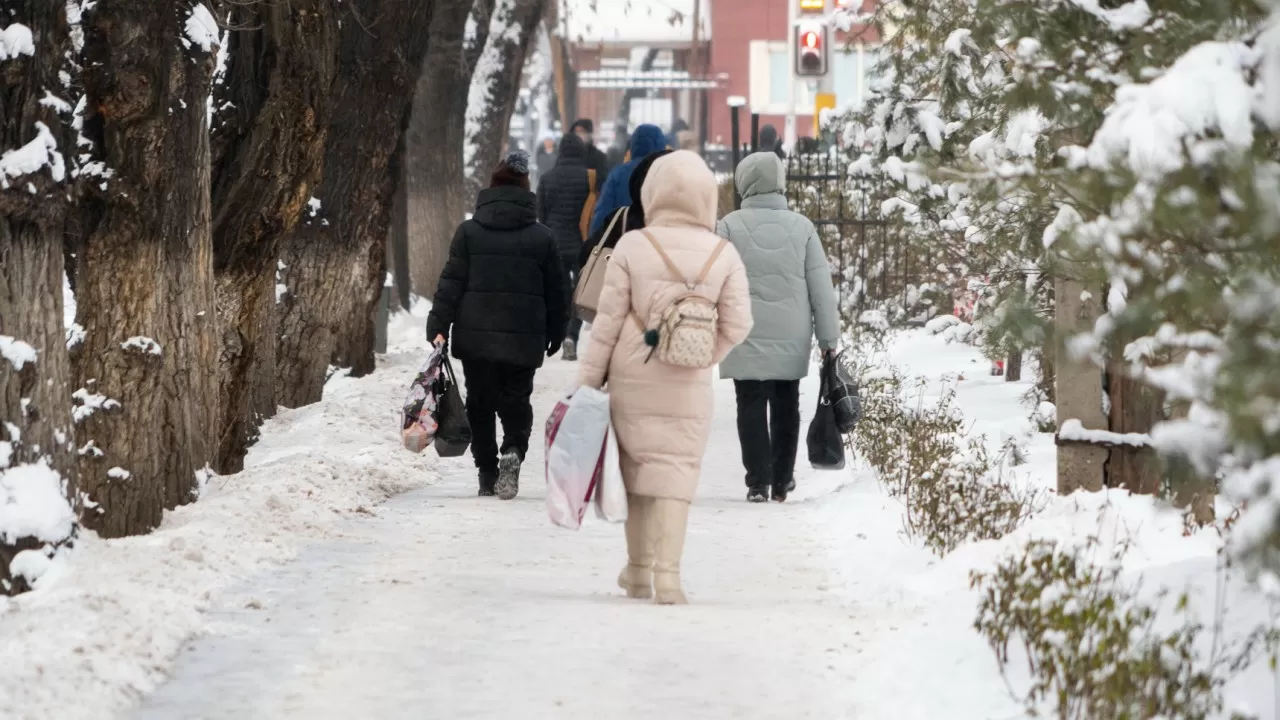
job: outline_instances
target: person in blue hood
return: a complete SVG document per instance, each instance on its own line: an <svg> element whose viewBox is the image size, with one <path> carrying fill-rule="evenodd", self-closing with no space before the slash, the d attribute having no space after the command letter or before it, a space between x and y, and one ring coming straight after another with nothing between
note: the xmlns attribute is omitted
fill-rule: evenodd
<svg viewBox="0 0 1280 720"><path fill-rule="evenodd" d="M635 129L630 140L630 156L629 161L618 166L611 171L599 196L591 222L591 235L599 231L617 209L630 205L629 181L633 172L643 159L652 153L665 149L667 145L665 136L660 127L650 124L642 124Z"/></svg>

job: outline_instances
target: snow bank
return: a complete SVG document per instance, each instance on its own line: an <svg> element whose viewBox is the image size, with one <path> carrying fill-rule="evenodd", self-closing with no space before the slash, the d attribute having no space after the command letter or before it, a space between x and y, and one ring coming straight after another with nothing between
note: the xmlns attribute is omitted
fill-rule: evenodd
<svg viewBox="0 0 1280 720"><path fill-rule="evenodd" d="M55 558L35 591L0 603L0 667L0 717L10 720L110 718L160 683L183 644L212 624L203 611L219 591L294 556L302 545L335 536L336 523L390 496L434 480L434 454L412 455L401 448L397 424L399 406L424 353L425 303L417 303L413 317L403 312L392 318L392 350L375 374L358 380L343 379L330 382L323 403L284 412L266 424L262 439L250 452L244 473L210 479L200 501L169 513L160 528L149 536L107 540L86 532L68 558ZM42 536L58 534L69 517L57 511L55 478L43 473L30 482L14 483L17 491L38 493L49 513L9 524L9 529ZM38 570L39 558L24 556L20 570ZM0 513L8 483L0 488Z"/></svg>

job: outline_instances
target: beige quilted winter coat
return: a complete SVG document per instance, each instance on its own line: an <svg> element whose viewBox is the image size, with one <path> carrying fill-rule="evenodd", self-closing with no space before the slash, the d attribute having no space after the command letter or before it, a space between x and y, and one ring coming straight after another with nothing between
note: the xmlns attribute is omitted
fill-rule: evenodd
<svg viewBox="0 0 1280 720"><path fill-rule="evenodd" d="M663 308L687 289L670 271L642 233L630 232L620 240L612 257L580 376L581 385L599 388L607 381L621 458L621 468L628 492L643 496L691 501L695 496L713 412L713 369L697 370L666 365L655 358L645 363L651 349L644 343L642 328L631 315L633 308L654 328ZM647 229L692 282L696 278L721 240L715 233L717 189L713 175L698 154L681 150L654 162L641 191ZM717 363L748 336L752 326L751 303L745 268L735 248L727 246L697 290L718 303L719 335L715 356Z"/></svg>

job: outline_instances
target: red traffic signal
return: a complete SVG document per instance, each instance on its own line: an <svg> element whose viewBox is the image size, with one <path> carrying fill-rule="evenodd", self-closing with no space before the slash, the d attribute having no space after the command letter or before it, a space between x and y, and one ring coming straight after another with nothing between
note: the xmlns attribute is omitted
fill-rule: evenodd
<svg viewBox="0 0 1280 720"><path fill-rule="evenodd" d="M812 77L824 76L827 72L828 63L827 58L827 31L825 26L819 25L805 24L797 28L796 49L796 72L797 76Z"/></svg>

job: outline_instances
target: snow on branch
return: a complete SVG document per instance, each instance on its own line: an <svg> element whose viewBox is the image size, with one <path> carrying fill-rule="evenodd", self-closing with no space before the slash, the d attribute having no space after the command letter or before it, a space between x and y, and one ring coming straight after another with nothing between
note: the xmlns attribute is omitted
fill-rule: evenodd
<svg viewBox="0 0 1280 720"><path fill-rule="evenodd" d="M12 24L0 30L0 61L15 59L21 55L33 56L35 49L32 31L27 26L20 24Z"/></svg>
<svg viewBox="0 0 1280 720"><path fill-rule="evenodd" d="M25 342L6 335L0 335L0 357L4 357L12 365L14 369L20 371L28 363L36 363L38 354L34 347Z"/></svg>
<svg viewBox="0 0 1280 720"><path fill-rule="evenodd" d="M1150 83L1126 85L1118 88L1115 102L1086 152L1089 166L1101 170L1111 169L1118 160L1145 178L1156 179L1183 168L1187 157L1186 140L1221 135L1205 142L1225 145L1238 150L1246 149L1253 144L1253 115L1257 94L1246 77L1259 62L1259 54L1241 42L1205 42L1190 49L1164 75Z"/></svg>
<svg viewBox="0 0 1280 720"><path fill-rule="evenodd" d="M63 478L47 464L41 463L17 465L0 473L0 542L11 544L22 538L33 538L41 542L52 543L63 542L74 533L76 517L65 495Z"/></svg>
<svg viewBox="0 0 1280 720"><path fill-rule="evenodd" d="M1069 419L1063 422L1058 433L1058 442L1083 443L1108 446L1125 446L1139 448L1144 448L1152 445L1151 435L1143 433L1118 433L1107 431L1085 429L1079 419Z"/></svg>
<svg viewBox="0 0 1280 720"><path fill-rule="evenodd" d="M0 157L0 189L9 189L11 185L10 180L38 172L48 166L54 182L61 182L65 176L65 166L63 157L58 151L57 142L47 125L41 122L35 122L37 136L21 148L5 151Z"/></svg>
<svg viewBox="0 0 1280 720"><path fill-rule="evenodd" d="M193 5L186 21L182 41L185 48L190 49L193 45L198 47L204 52L209 53L213 52L214 48L220 46L219 31L217 22L208 7L202 1Z"/></svg>

